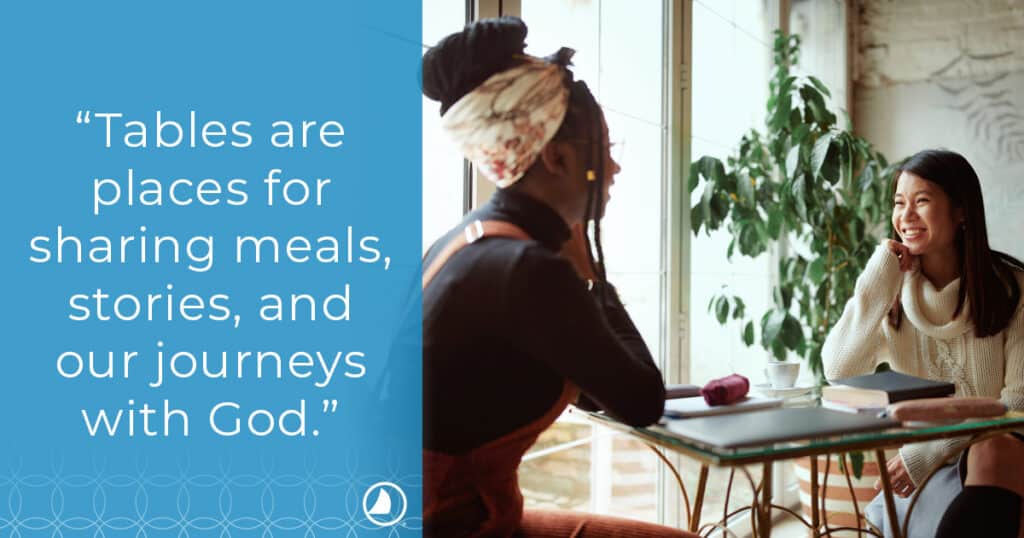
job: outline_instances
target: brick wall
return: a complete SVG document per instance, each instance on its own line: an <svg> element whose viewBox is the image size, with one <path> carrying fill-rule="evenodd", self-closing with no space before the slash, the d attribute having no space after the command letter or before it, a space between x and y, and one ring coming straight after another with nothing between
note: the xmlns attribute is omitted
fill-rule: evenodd
<svg viewBox="0 0 1024 538"><path fill-rule="evenodd" d="M850 0L857 2L857 52L855 56L854 118L856 130L871 141L893 161L929 147L943 147L965 154L980 176L985 197L990 239L994 247L1024 258L1024 245L1017 236L1024 227L1024 82L1024 0Z"/></svg>

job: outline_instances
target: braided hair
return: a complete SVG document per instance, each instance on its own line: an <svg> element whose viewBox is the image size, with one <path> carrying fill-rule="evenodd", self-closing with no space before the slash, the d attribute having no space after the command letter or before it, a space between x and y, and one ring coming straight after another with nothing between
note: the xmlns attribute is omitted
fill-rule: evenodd
<svg viewBox="0 0 1024 538"><path fill-rule="evenodd" d="M606 280L603 248L601 240L601 230L600 226L604 201L605 161L604 156L607 151L603 135L603 113L584 82L578 82L587 96L586 104L590 111L591 120L588 131L591 138L589 161L586 167L587 180L588 184L586 204L583 223L588 255L592 269L602 283ZM596 252L596 259L593 251L590 247L589 228L593 221L594 236L593 241Z"/></svg>

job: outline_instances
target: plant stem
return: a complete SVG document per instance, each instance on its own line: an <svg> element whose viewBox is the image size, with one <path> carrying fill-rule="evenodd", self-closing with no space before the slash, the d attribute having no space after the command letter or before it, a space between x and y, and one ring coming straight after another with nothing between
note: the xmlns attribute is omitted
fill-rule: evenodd
<svg viewBox="0 0 1024 538"><path fill-rule="evenodd" d="M828 242L828 246L826 264L826 280L825 284L826 288L824 309L824 313L822 323L822 335L827 334L829 327L830 300L832 279L834 269L833 266L833 251L834 237L832 230L831 223L827 223Z"/></svg>

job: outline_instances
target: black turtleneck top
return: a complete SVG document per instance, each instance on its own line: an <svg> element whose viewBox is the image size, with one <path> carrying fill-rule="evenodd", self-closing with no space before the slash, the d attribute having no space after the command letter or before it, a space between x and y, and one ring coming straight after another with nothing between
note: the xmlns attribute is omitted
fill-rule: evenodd
<svg viewBox="0 0 1024 538"><path fill-rule="evenodd" d="M454 235L476 220L502 220L518 225L533 241L494 237L477 241L452 256L423 293L424 448L453 455L466 452L528 424L548 411L560 396L565 379L573 383L596 406L630 425L645 426L659 420L665 403L662 377L613 288L605 283L604 304L599 304L601 284L589 291L568 260L558 254L571 232L564 221L552 208L524 194L501 188L487 204L476 210L432 246L423 262L426 268Z"/></svg>

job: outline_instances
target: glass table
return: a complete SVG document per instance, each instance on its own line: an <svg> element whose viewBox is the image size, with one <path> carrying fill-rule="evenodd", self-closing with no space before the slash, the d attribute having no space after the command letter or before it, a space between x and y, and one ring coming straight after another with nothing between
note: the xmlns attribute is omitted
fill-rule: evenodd
<svg viewBox="0 0 1024 538"><path fill-rule="evenodd" d="M817 456L855 452L874 452L878 462L891 535L898 537L905 536L910 514L909 510L901 526L897 517L891 484L886 468L884 451L907 444L954 437L969 437L971 444L999 434L1024 429L1024 412L1010 412L1002 417L989 419L971 419L955 424L915 428L897 427L879 431L844 434L827 438L805 439L761 446L725 449L701 444L682 438L663 424L642 428L633 428L601 413L578 411L596 422L640 438L653 448L661 447L697 460L701 465L696 494L691 504L681 477L669 461L658 450L654 451L672 471L681 489L686 506L689 530L696 533L700 529L701 513L710 466L735 467L759 463L763 469L760 484L756 486L748 474L748 479L754 491L754 500L750 508L752 532L755 537L770 537L772 508L784 510L804 522L810 529L813 536L824 536L846 528L824 528L820 522ZM804 457L810 457L810 493L812 510L810 522L787 508L771 504L772 494L772 463ZM928 480L914 491L911 512L916 498ZM864 533L879 535L871 529L858 529ZM939 469L940 465L932 469L928 479ZM842 470L848 474L850 466L845 465Z"/></svg>

